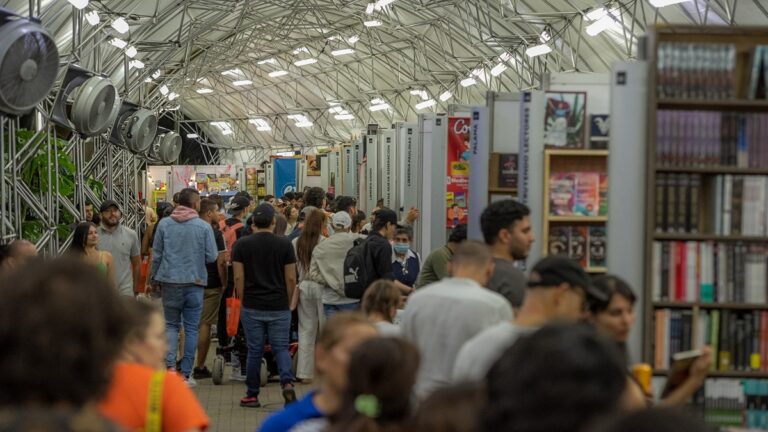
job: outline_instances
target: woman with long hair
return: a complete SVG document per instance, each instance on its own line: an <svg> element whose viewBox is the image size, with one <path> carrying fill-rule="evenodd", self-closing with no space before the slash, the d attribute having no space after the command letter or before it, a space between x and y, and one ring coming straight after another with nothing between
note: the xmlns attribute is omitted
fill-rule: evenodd
<svg viewBox="0 0 768 432"><path fill-rule="evenodd" d="M299 285L291 305L298 305L299 339L297 378L308 383L313 377L314 373L314 347L324 314L322 302L322 285L304 279L308 273L313 251L317 244L324 239L323 230L327 222L325 211L316 209L309 214L304 223L304 227L299 237L293 241L296 253Z"/></svg>
<svg viewBox="0 0 768 432"><path fill-rule="evenodd" d="M73 240L69 250L70 254L81 257L86 262L92 264L97 267L100 271L107 279L111 285L116 287L116 282L112 254L107 251L101 251L97 249L99 236L96 225L90 222L82 222L77 225L74 231Z"/></svg>

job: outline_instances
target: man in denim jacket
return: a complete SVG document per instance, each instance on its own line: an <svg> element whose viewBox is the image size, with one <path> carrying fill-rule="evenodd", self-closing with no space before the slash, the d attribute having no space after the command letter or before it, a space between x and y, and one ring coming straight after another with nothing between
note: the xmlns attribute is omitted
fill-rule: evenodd
<svg viewBox="0 0 768 432"><path fill-rule="evenodd" d="M211 225L200 219L198 213L200 202L199 191L189 188L181 191L178 205L170 216L159 222L154 238L151 277L153 289L161 291L169 349L166 359L166 367L175 369L176 361L176 353L182 319L185 332L185 344L181 367L181 372L191 387L196 384L190 375L196 350L199 322L203 306L204 288L207 282L206 263L215 262L218 256L214 235Z"/></svg>

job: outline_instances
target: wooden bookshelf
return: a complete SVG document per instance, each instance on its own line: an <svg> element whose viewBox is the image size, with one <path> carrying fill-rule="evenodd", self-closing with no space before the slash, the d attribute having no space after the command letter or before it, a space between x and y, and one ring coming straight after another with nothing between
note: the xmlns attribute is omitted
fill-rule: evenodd
<svg viewBox="0 0 768 432"><path fill-rule="evenodd" d="M604 226L608 221L608 215L593 216L577 215L553 215L551 209L550 192L551 188L550 181L551 174L558 173L593 172L607 174L607 167L609 151L592 149L546 149L544 156L543 190L545 195L544 200L544 215L542 249L542 257L550 254L550 232L553 227L572 226ZM587 264L584 268L589 273L594 274L607 273L607 268L603 266L593 266L589 264L590 243L589 236L587 236L584 253L587 257Z"/></svg>
<svg viewBox="0 0 768 432"><path fill-rule="evenodd" d="M718 175L759 175L768 176L768 168L745 168L734 166L671 166L657 162L657 114L658 110L713 111L748 113L768 113L768 100L751 100L747 98L752 56L755 46L768 44L768 28L671 26L657 28L648 32L648 101L647 122L645 239L644 251L645 261L644 317L643 334L643 359L654 366L655 312L660 309L683 309L692 310L691 341L695 345L699 331L699 311L730 310L740 314L752 311L768 311L768 304L757 304L728 302L712 303L672 301L654 301L652 283L654 277L653 246L655 241L672 241L768 243L768 237L754 236L709 234L711 228L702 224L711 210L707 202L699 202L700 233L682 233L656 232L657 176L664 173L699 174L704 181ZM735 47L735 62L733 80L735 87L733 98L721 99L690 99L657 97L657 73L658 49L661 42L731 44ZM768 372L745 371L713 371L708 376L727 378L768 378ZM667 370L659 369L654 371L654 376L667 375ZM713 361L717 362L718 353L714 353Z"/></svg>

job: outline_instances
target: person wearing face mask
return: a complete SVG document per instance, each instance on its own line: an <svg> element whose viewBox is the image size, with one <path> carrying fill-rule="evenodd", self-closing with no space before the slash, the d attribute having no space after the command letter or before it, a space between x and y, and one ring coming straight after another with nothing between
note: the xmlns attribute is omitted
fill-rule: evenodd
<svg viewBox="0 0 768 432"><path fill-rule="evenodd" d="M394 239L392 262L392 270L397 280L407 286L413 288L419 274L421 266L421 259L420 255L411 249L412 231L407 228L397 228Z"/></svg>

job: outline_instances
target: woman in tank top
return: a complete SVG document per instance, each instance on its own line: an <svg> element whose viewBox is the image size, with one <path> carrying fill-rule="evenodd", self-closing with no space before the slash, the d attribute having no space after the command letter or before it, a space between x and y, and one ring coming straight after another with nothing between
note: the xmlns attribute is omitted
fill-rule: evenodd
<svg viewBox="0 0 768 432"><path fill-rule="evenodd" d="M96 266L112 285L116 287L116 281L114 273L113 259L110 252L97 250L98 240L98 231L96 225L89 222L82 222L76 226L69 252L75 255L81 256L83 260Z"/></svg>

